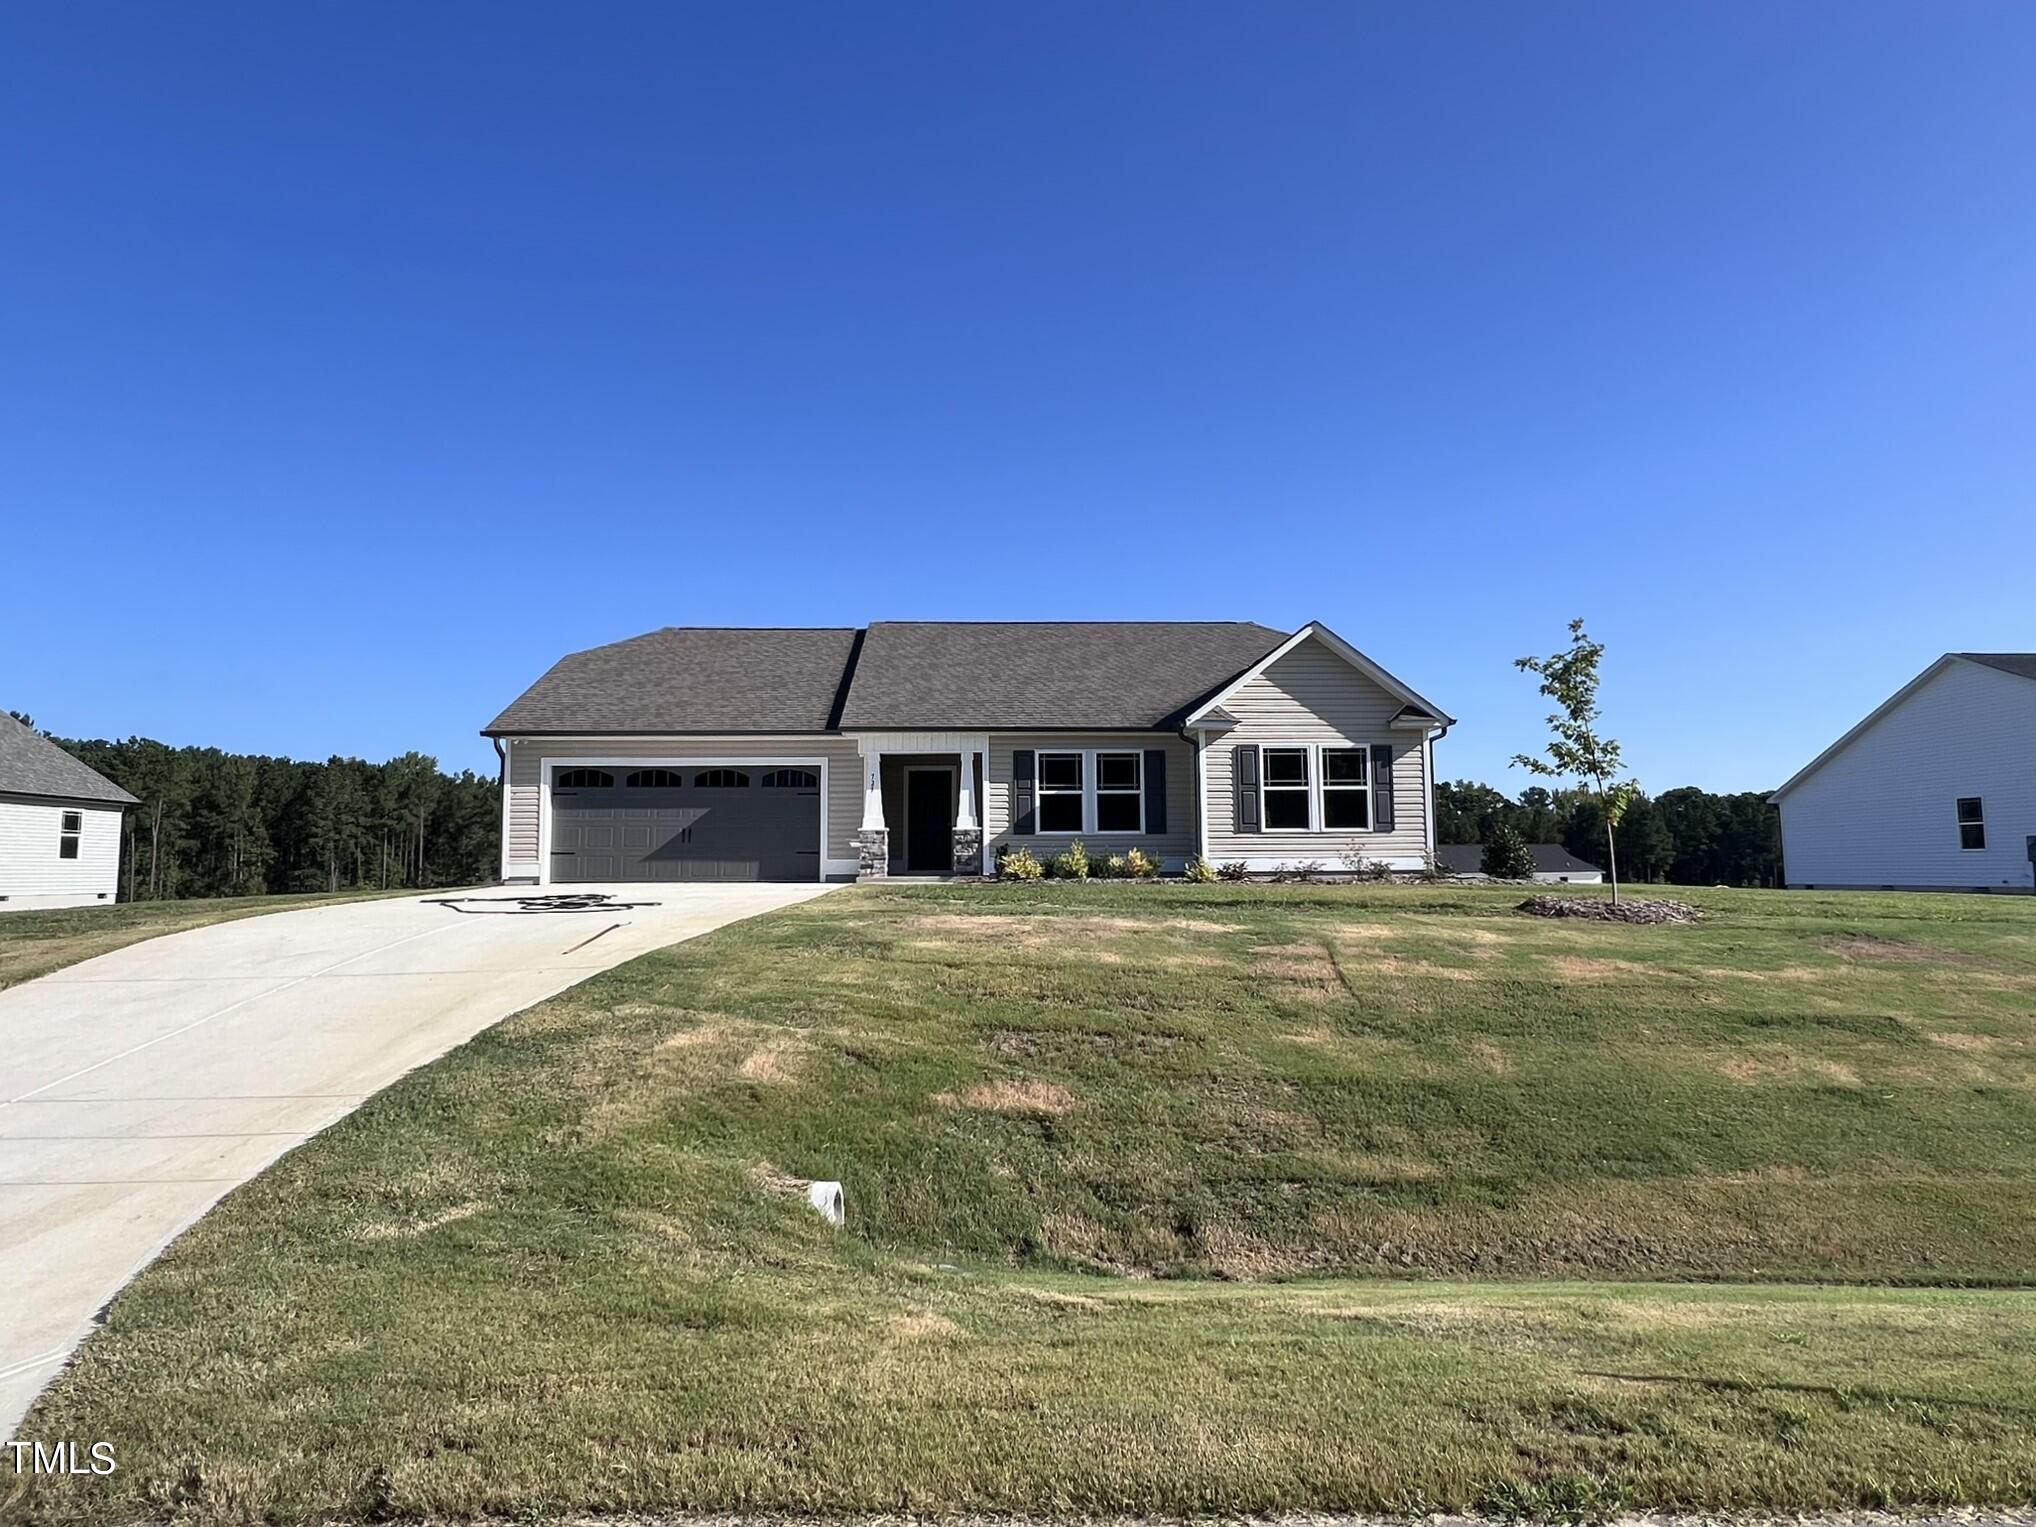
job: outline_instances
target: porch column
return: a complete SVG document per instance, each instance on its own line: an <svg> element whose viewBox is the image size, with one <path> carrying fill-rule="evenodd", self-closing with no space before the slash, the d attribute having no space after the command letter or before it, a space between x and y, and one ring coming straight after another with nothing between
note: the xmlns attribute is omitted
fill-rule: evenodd
<svg viewBox="0 0 2036 1527"><path fill-rule="evenodd" d="M956 816L953 833L953 867L956 874L972 875L984 873L984 840L975 786L977 763L987 749L976 745L977 738L964 739L959 751L959 785Z"/></svg>
<svg viewBox="0 0 2036 1527"><path fill-rule="evenodd" d="M858 862L858 881L879 879L887 876L889 860L887 827L884 815L882 789L882 750L862 740L859 745L865 778L863 810L860 829L854 836Z"/></svg>

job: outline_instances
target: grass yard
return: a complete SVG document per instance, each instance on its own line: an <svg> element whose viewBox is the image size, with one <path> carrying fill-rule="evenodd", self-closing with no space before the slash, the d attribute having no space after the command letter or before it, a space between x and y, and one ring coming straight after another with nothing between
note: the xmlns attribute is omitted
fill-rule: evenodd
<svg viewBox="0 0 2036 1527"><path fill-rule="evenodd" d="M50 910L0 912L0 990L19 983L153 937L240 918L396 893L374 891L144 902Z"/></svg>
<svg viewBox="0 0 2036 1527"><path fill-rule="evenodd" d="M111 1479L40 1480L8 1511L34 1521L253 1520L736 1510L1074 1513L1844 1506L2036 1501L2036 962L2036 902L2014 899L1693 892L1713 916L1695 929L1522 919L1513 893L1458 888L1045 886L858 888L627 964L507 1022L392 1089L231 1197L128 1290L20 1435L113 1440L121 1468ZM790 1189L801 1176L844 1179L851 1225L831 1232Z"/></svg>

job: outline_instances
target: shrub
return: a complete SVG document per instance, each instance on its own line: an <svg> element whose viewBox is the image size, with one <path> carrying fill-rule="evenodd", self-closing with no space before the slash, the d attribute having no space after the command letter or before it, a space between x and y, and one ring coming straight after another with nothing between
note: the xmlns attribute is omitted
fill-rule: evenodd
<svg viewBox="0 0 2036 1527"><path fill-rule="evenodd" d="M1122 855L1108 855L1096 866L1094 872L1098 878L1109 879L1120 879L1129 878L1130 871L1126 857Z"/></svg>
<svg viewBox="0 0 2036 1527"><path fill-rule="evenodd" d="M1452 873L1443 862L1439 854L1433 851L1424 852L1422 868L1418 872L1418 877L1422 882L1431 884L1445 882L1454 878Z"/></svg>
<svg viewBox="0 0 2036 1527"><path fill-rule="evenodd" d="M1527 846L1517 831L1507 824L1501 823L1494 826L1483 847L1480 865L1482 873L1495 879L1522 880L1530 878L1533 872L1533 861Z"/></svg>
<svg viewBox="0 0 2036 1527"><path fill-rule="evenodd" d="M1361 849L1345 849L1338 854L1338 858L1344 869L1355 878L1382 881L1391 880L1393 873L1391 866L1384 861L1367 858Z"/></svg>
<svg viewBox="0 0 2036 1527"><path fill-rule="evenodd" d="M1054 856L1051 862L1052 875L1056 878L1087 881L1091 874L1091 864L1085 847L1078 838L1063 852Z"/></svg>
<svg viewBox="0 0 2036 1527"><path fill-rule="evenodd" d="M997 858L997 870L1001 877L1024 881L1035 881L1043 878L1045 871L1039 860L1026 847L1006 845Z"/></svg>
<svg viewBox="0 0 2036 1527"><path fill-rule="evenodd" d="M1189 859L1184 870L1184 877L1187 881L1197 883L1211 883L1218 879L1218 871L1199 853Z"/></svg>
<svg viewBox="0 0 2036 1527"><path fill-rule="evenodd" d="M1158 862L1138 848L1133 847L1123 856L1125 867L1131 876L1141 880L1154 878L1160 872Z"/></svg>
<svg viewBox="0 0 2036 1527"><path fill-rule="evenodd" d="M1323 868L1321 861L1313 859L1292 863L1275 872L1273 879L1280 883L1312 883L1321 875Z"/></svg>
<svg viewBox="0 0 2036 1527"><path fill-rule="evenodd" d="M1247 864L1243 861L1229 861L1222 864L1216 871L1218 878L1227 881L1244 881L1249 878L1250 872Z"/></svg>

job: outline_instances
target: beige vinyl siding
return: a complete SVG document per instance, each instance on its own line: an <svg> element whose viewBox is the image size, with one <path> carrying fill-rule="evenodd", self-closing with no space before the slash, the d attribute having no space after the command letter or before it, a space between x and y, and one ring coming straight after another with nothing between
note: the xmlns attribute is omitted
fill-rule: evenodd
<svg viewBox="0 0 2036 1527"><path fill-rule="evenodd" d="M1423 734L1388 727L1403 703L1311 637L1221 703L1239 722L1232 731L1211 737L1206 756L1209 825L1208 854L1212 862L1243 859L1319 860L1331 872L1340 868L1336 856L1351 849L1369 858L1418 859L1426 853L1429 792ZM1336 746L1391 745L1394 749L1393 790L1395 825L1393 832L1236 832L1233 793L1233 751L1239 745L1324 744Z"/></svg>
<svg viewBox="0 0 2036 1527"><path fill-rule="evenodd" d="M546 860L540 840L540 803L544 786L539 777L542 759L585 758L656 761L674 759L739 759L765 761L781 758L824 758L827 762L827 859L852 861L856 854L850 837L860 828L862 809L862 763L854 740L838 736L812 735L712 740L676 738L553 737L505 741L509 756L505 837L509 874L520 874Z"/></svg>
<svg viewBox="0 0 2036 1527"><path fill-rule="evenodd" d="M984 794L984 829L992 864L998 848L1008 843L1022 844L1041 857L1060 852L1079 835L1092 858L1120 854L1134 846L1177 870L1195 851L1194 748L1177 734L1135 732L1118 734L1076 733L994 734L990 739ZM1052 751L1163 751L1166 757L1167 832L1160 834L1039 834L1017 837L1010 834L1014 752L1021 749Z"/></svg>

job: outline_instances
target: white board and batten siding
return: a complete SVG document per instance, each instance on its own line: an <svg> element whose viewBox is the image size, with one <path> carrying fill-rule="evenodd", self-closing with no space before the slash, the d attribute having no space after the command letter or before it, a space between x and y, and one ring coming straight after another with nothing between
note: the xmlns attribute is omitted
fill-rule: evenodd
<svg viewBox="0 0 2036 1527"><path fill-rule="evenodd" d="M1228 731L1211 734L1204 758L1208 817L1207 856L1215 864L1241 861L1254 871L1270 871L1314 861L1330 873L1342 869L1338 856L1350 851L1405 871L1423 868L1430 848L1429 753L1423 731L1393 728L1389 723L1404 703L1318 640L1310 637L1220 702L1238 724ZM1393 751L1392 792L1395 825L1391 831L1238 831L1234 800L1235 750L1239 745L1277 746L1297 744L1348 747L1390 746Z"/></svg>
<svg viewBox="0 0 2036 1527"><path fill-rule="evenodd" d="M985 773L983 823L990 864L1005 846L1024 846L1043 861L1063 851L1079 837L1092 862L1136 848L1159 862L1164 870L1178 873L1196 851L1195 756L1193 747L1177 733L1141 732L1117 733L1003 733L991 735ZM1014 754L1021 750L1056 752L1162 752L1165 757L1166 832L1131 834L1089 832L1016 835L1011 832ZM1092 759L1084 757L1084 781L1092 799L1094 776Z"/></svg>
<svg viewBox="0 0 2036 1527"><path fill-rule="evenodd" d="M122 808L109 804L0 795L0 911L113 904L117 892L121 834ZM76 858L62 857L63 825L66 814L75 814L78 821Z"/></svg>
<svg viewBox="0 0 2036 1527"><path fill-rule="evenodd" d="M508 758L503 825L503 879L513 882L538 880L549 862L548 846L543 843L544 760L595 760L651 766L724 760L767 765L779 761L821 759L826 763L826 873L833 876L854 874L856 853L851 835L859 828L862 811L862 763L855 740L835 734L711 738L671 737L652 738L601 736L502 739Z"/></svg>
<svg viewBox="0 0 2036 1527"><path fill-rule="evenodd" d="M1954 657L1830 756L1779 793L1785 875L1791 887L2030 891L2033 880L2025 840L2036 831L2036 681ZM1962 849L1956 805L1962 797L1981 800L1985 847Z"/></svg>

